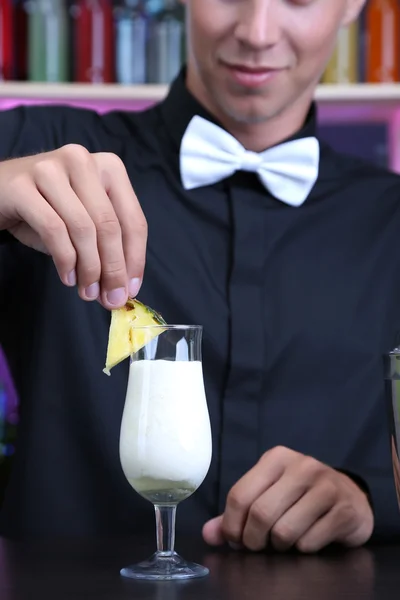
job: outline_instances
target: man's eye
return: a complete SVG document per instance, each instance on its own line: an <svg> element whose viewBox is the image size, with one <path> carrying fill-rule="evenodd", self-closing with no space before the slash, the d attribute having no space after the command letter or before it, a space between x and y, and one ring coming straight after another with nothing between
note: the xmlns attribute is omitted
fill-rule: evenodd
<svg viewBox="0 0 400 600"><path fill-rule="evenodd" d="M303 6L304 6L308 5L314 2L316 0L290 0L288 1L292 4Z"/></svg>

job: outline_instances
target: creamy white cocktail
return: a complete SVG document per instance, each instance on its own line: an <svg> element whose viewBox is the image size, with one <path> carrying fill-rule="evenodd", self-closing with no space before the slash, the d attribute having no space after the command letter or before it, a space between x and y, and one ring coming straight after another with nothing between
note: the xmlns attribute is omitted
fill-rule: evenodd
<svg viewBox="0 0 400 600"><path fill-rule="evenodd" d="M201 351L202 326L161 324L157 326L132 327L132 337L142 342L131 356L129 376L120 434L120 460L124 474L134 490L152 503L155 509L157 541L157 551L152 557L140 563L123 568L120 573L128 578L157 580L202 577L208 573L208 568L185 560L174 551L176 509L178 504L196 491L206 476L210 466L212 450L212 436L203 378Z"/></svg>
<svg viewBox="0 0 400 600"><path fill-rule="evenodd" d="M202 363L197 361L141 360L131 363L128 386L122 422L120 440L120 455L122 468L126 477L134 489L151 502L164 504L180 502L192 494L202 483L209 469L212 449L210 425L203 380Z"/></svg>

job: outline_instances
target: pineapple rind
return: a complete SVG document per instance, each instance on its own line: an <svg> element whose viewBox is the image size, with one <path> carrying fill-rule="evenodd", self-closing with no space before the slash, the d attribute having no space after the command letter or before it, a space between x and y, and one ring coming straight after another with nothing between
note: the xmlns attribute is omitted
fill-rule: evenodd
<svg viewBox="0 0 400 600"><path fill-rule="evenodd" d="M166 325L165 321L160 314L135 299L136 300L128 300L125 306L119 309L111 311L111 319L105 368L102 371L109 376L112 368L139 350L154 337L159 334L162 330L151 336L142 330L135 330L135 327L140 327L154 325Z"/></svg>

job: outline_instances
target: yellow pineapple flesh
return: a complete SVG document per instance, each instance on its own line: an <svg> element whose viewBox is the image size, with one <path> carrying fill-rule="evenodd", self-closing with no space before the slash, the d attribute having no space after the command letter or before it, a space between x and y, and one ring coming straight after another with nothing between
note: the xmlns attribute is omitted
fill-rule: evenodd
<svg viewBox="0 0 400 600"><path fill-rule="evenodd" d="M143 347L153 338L160 334L163 331L161 327L160 330L151 332L135 328L156 325L166 325L166 323L160 314L135 299L136 300L129 300L124 307L111 311L111 319L108 342L106 362L103 372L109 375L112 368L135 353Z"/></svg>

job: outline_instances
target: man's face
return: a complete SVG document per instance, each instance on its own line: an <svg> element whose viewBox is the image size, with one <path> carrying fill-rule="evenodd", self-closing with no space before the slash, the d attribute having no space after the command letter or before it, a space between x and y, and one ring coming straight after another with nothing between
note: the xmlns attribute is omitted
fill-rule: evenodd
<svg viewBox="0 0 400 600"><path fill-rule="evenodd" d="M325 68L334 47L338 29L356 17L365 0L183 0L187 6L188 58L188 87L206 107L219 117L227 117L241 123L260 123L280 114L303 99L308 101Z"/></svg>

